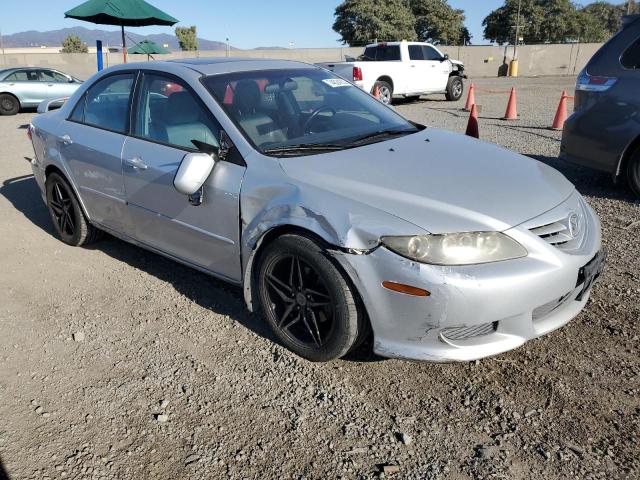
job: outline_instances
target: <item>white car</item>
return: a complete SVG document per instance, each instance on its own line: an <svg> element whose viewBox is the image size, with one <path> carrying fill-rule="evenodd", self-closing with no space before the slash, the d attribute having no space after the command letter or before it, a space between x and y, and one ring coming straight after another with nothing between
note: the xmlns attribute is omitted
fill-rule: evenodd
<svg viewBox="0 0 640 480"><path fill-rule="evenodd" d="M352 82L366 92L376 93L383 103L390 104L394 97L415 99L424 94L445 94L448 101L456 101L463 95L464 66L462 62L453 60L429 43L403 41L399 42L378 43L367 45L358 60L336 63L323 63L319 65Z"/></svg>

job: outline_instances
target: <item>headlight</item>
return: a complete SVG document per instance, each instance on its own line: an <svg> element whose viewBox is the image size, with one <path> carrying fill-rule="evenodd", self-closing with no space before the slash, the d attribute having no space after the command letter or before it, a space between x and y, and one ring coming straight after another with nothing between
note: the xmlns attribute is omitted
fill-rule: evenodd
<svg viewBox="0 0 640 480"><path fill-rule="evenodd" d="M421 263L440 265L467 265L487 263L523 257L527 255L526 249L512 238L499 232L470 232L435 235L390 237L384 237L380 240L388 248L398 254Z"/></svg>

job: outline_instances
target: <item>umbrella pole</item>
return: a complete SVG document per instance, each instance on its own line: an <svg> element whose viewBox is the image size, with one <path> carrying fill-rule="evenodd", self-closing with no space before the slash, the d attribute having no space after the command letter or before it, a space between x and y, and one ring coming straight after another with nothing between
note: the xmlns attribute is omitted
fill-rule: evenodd
<svg viewBox="0 0 640 480"><path fill-rule="evenodd" d="M121 28L122 41L123 55L123 59L124 63L127 63L127 56L125 39L124 26L122 23Z"/></svg>

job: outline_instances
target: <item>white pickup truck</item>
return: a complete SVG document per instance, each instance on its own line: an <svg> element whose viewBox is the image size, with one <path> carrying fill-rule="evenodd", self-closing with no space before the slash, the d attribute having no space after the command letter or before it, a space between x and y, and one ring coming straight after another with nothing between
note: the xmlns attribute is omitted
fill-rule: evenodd
<svg viewBox="0 0 640 480"><path fill-rule="evenodd" d="M363 54L356 61L319 63L319 65L330 70L355 84L362 89L373 94L377 90L382 103L390 104L395 96L414 99L424 94L445 93L447 100L456 101L463 95L463 78L466 78L462 62L451 59L429 43L403 41L372 44L366 46Z"/></svg>

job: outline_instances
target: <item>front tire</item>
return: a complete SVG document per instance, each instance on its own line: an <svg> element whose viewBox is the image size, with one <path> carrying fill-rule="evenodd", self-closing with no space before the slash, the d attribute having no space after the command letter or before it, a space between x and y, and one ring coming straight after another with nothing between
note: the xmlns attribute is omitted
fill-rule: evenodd
<svg viewBox="0 0 640 480"><path fill-rule="evenodd" d="M393 88L388 82L384 81L376 81L373 88L373 94L378 89L379 95L378 100L386 105L391 105L393 100Z"/></svg>
<svg viewBox="0 0 640 480"><path fill-rule="evenodd" d="M343 275L327 257L320 245L306 236L287 234L273 241L261 257L257 280L258 291L262 312L277 338L289 349L308 360L321 362L333 360L344 356L353 348L364 329L363 320L359 313L354 293Z"/></svg>
<svg viewBox="0 0 640 480"><path fill-rule="evenodd" d="M0 94L0 115L15 115L19 112L20 108L20 104L17 98L12 95L8 94Z"/></svg>
<svg viewBox="0 0 640 480"><path fill-rule="evenodd" d="M101 234L100 230L90 224L86 218L78 201L72 189L67 181L59 173L52 173L47 177L46 184L46 194L47 204L52 221L60 239L65 243L72 246L80 246L89 244L97 240Z"/></svg>
<svg viewBox="0 0 640 480"><path fill-rule="evenodd" d="M461 77L457 76L451 76L448 81L446 91L446 99L449 101L457 101L462 97L464 89L464 85Z"/></svg>
<svg viewBox="0 0 640 480"><path fill-rule="evenodd" d="M627 167L627 177L628 183L630 187L636 196L640 197L640 148L638 148L633 155L630 160Z"/></svg>

